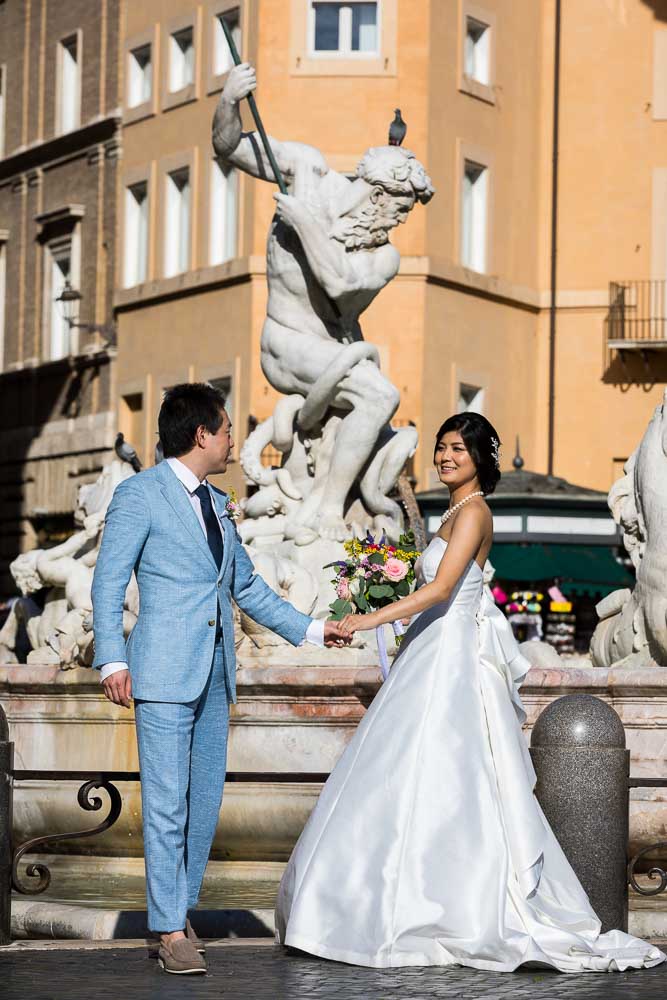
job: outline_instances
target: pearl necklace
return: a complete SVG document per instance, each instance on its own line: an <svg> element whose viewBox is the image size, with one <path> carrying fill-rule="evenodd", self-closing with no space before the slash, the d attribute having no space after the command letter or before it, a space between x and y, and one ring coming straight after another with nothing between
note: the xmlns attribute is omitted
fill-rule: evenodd
<svg viewBox="0 0 667 1000"><path fill-rule="evenodd" d="M445 512L441 518L441 523L446 523L454 513L475 496L484 496L484 491L475 491L467 496Z"/></svg>

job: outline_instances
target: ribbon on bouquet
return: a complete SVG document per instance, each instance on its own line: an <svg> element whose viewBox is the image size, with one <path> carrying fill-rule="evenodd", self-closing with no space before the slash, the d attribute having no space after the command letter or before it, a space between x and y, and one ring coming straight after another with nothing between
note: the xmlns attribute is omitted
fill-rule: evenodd
<svg viewBox="0 0 667 1000"><path fill-rule="evenodd" d="M380 662L380 668L383 680L387 679L390 668L385 639L384 632L384 626L378 626L376 629L376 637ZM402 636L406 632L400 620L392 623L392 627L395 637Z"/></svg>

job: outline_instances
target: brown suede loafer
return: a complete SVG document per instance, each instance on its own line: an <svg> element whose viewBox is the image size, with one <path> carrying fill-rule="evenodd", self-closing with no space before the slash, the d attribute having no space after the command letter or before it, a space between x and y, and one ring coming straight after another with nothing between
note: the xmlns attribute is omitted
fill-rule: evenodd
<svg viewBox="0 0 667 1000"><path fill-rule="evenodd" d="M199 954L204 955L206 950L204 942L199 937L194 930L189 919L186 918L186 937L192 944L199 953Z"/></svg>
<svg viewBox="0 0 667 1000"><path fill-rule="evenodd" d="M161 941L158 953L158 962L164 971L173 974L185 975L206 973L207 969L205 961L190 941L186 937L169 942Z"/></svg>

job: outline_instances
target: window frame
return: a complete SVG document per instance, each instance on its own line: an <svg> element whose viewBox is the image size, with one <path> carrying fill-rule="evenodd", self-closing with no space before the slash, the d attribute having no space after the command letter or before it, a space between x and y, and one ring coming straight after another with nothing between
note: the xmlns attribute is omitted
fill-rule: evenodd
<svg viewBox="0 0 667 1000"><path fill-rule="evenodd" d="M163 281L181 281L184 275L197 269L197 228L199 203L198 192L198 149L196 148L163 157L160 161L158 182L159 188L159 205L158 226L159 279ZM169 176L185 168L189 170L190 201L188 247L188 262L186 267L173 274L167 274L167 240L169 225L167 196Z"/></svg>
<svg viewBox="0 0 667 1000"><path fill-rule="evenodd" d="M241 356L235 355L232 359L220 362L213 366L208 366L197 369L192 376L196 381L209 382L228 380L231 388L226 400L225 408L230 418L233 428L241 427L240 412L240 397L242 388L241 377ZM233 464L239 460L233 454L229 464Z"/></svg>
<svg viewBox="0 0 667 1000"><path fill-rule="evenodd" d="M200 94L199 84L201 72L201 8L198 7L190 12L172 19L163 25L162 37L161 82L161 108L163 112L197 100ZM192 82L174 91L170 90L171 56L171 40L173 36L187 29L191 27L192 33L194 53L193 76Z"/></svg>
<svg viewBox="0 0 667 1000"><path fill-rule="evenodd" d="M69 327L63 317L61 321L66 330L67 341L65 353L55 356L53 350L54 331L52 322L55 309L59 308L55 303L54 291L52 278L53 266L60 254L67 248L70 260L69 279L71 286L80 290L81 258L80 220L77 220L69 232L54 235L43 242L44 261L43 274L43 312L42 357L47 362L56 361L69 356L75 356L79 353L80 341L80 329L76 326ZM73 319L79 319L76 314Z"/></svg>
<svg viewBox="0 0 667 1000"><path fill-rule="evenodd" d="M494 162L493 157L486 149L458 140L457 145L457 179L458 219L455 249L455 258L461 267L475 274L489 275L492 271L492 229L493 207L493 170ZM486 173L486 193L484 270L480 271L463 260L464 213L464 176L467 163L474 164L484 169Z"/></svg>
<svg viewBox="0 0 667 1000"><path fill-rule="evenodd" d="M459 91L488 104L495 105L496 57L496 33L497 19L495 13L472 2L464 1L461 8L459 57ZM489 76L488 84L482 83L476 78L466 72L466 46L469 19L485 26L489 34L489 64L488 68Z"/></svg>
<svg viewBox="0 0 667 1000"><path fill-rule="evenodd" d="M82 127L82 73L83 51L83 30L79 28L61 37L56 41L56 76L54 130L56 136L66 135L76 131ZM76 39L77 62L76 85L77 89L76 98L76 123L72 128L64 129L63 124L63 51L67 42L72 38Z"/></svg>
<svg viewBox="0 0 667 1000"><path fill-rule="evenodd" d="M229 74L229 70L219 74L215 72L215 21L219 16L235 9L239 9L239 20L241 35L241 47L240 54L243 61L248 61L248 49L247 42L249 30L248 17L248 6L244 0L207 0L205 14L207 29L205 33L206 41L206 93L210 95L222 90Z"/></svg>
<svg viewBox="0 0 667 1000"><path fill-rule="evenodd" d="M378 49L376 53L314 50L314 30L315 18L313 2L345 3L345 0L308 0L307 4L300 0L291 0L290 74L305 76L397 76L397 40L398 0L377 0Z"/></svg>
<svg viewBox="0 0 667 1000"><path fill-rule="evenodd" d="M328 58L343 59L378 59L382 50L382 0L308 0L308 35L307 42L309 58L314 59ZM319 50L315 48L316 28L316 18L315 5L322 5L350 7L365 2L373 2L376 7L376 23L377 45L375 49L371 51L354 50L351 46L332 50Z"/></svg>
<svg viewBox="0 0 667 1000"><path fill-rule="evenodd" d="M121 178L123 197L122 207L119 220L119 245L122 254L121 263L122 263L119 286L122 290L139 287L139 284L127 285L126 279L125 249L127 237L127 227L126 196L128 189L140 183L147 183L148 211L146 269L146 275L142 285L154 279L155 273L155 241L154 237L156 216L155 201L156 180L155 173L155 163L153 162L124 170Z"/></svg>
<svg viewBox="0 0 667 1000"><path fill-rule="evenodd" d="M138 179L124 186L123 250L123 288L131 288L143 284L148 280L148 271L150 236L151 196L150 181L147 177ZM130 239L129 212L130 200L133 196L132 191L142 185L145 189L145 224L146 228L145 239L145 254L143 262L143 275L139 278L139 253L133 261L133 274L129 275L129 263L128 244ZM141 211L139 204L135 197L135 202L139 211Z"/></svg>
<svg viewBox="0 0 667 1000"><path fill-rule="evenodd" d="M132 36L125 41L124 50L125 83L124 88L123 121L125 125L156 115L158 108L158 88L160 55L159 48L159 25L156 24L142 32ZM133 52L148 45L151 50L151 97L137 105L130 106L129 101L130 77L130 61Z"/></svg>
<svg viewBox="0 0 667 1000"><path fill-rule="evenodd" d="M208 228L206 252L207 265L212 267L223 266L239 256L239 242L240 228L239 224L240 214L240 195L241 173L237 168L231 167L229 172L234 171L236 188L235 192L234 251L231 255L221 260L213 260L212 246L214 231L213 200L213 185L216 170L220 170L224 173L223 169L216 156L211 156L209 160L208 181Z"/></svg>

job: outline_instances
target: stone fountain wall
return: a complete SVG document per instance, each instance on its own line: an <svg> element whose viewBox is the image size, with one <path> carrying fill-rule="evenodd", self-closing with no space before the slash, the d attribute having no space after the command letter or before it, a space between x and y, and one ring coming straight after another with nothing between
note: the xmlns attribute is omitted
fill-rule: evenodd
<svg viewBox="0 0 667 1000"><path fill-rule="evenodd" d="M283 655L274 650L269 666L260 652L243 656L238 667L238 704L233 708L229 752L230 771L326 773L333 767L378 688L379 678L374 650L302 650L298 668L291 663L289 647ZM15 748L17 769L137 770L138 766L132 713L107 702L100 691L97 674L83 668L62 672L55 665L0 666L0 702L5 707ZM625 726L634 776L666 776L667 672L656 670L578 667L531 668L521 693L528 712L526 739L538 714L554 699L570 692L593 693L615 707ZM276 880L316 800L320 786L313 783L281 783L268 781L260 783L228 783L211 858L239 868L246 880L265 880L268 862ZM77 783L29 783L15 788L14 836L17 844L31 837L96 825L102 814L82 812L76 802ZM93 840L72 841L62 846L62 864L79 864L90 855L97 869L118 870L119 859L142 857L141 806L138 785L120 785L124 801L123 814L114 828ZM664 790L633 790L630 821L632 851L664 838L667 830L667 797Z"/></svg>

